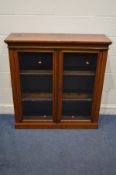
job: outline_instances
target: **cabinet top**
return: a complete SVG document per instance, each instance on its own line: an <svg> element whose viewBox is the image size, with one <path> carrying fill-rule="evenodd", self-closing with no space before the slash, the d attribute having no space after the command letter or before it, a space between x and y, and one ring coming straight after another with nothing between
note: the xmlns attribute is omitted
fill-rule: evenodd
<svg viewBox="0 0 116 175"><path fill-rule="evenodd" d="M108 45L112 43L110 39L103 34L60 34L44 33L11 33L5 40L5 42L9 44L10 43L66 43L89 44L104 44Z"/></svg>

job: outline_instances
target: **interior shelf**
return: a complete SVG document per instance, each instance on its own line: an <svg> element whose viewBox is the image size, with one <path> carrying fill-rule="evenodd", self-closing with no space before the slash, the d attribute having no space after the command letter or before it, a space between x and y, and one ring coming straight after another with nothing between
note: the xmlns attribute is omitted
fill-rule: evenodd
<svg viewBox="0 0 116 175"><path fill-rule="evenodd" d="M68 76L94 76L95 75L95 71L87 71L83 70L79 71L70 70L69 72L69 70L65 70L63 73L63 75Z"/></svg>
<svg viewBox="0 0 116 175"><path fill-rule="evenodd" d="M22 101L36 101L43 100L47 101L48 100L52 100L52 93L46 93L48 92L44 93L46 92L42 93L43 92L39 93L34 93L36 92L32 93L22 93Z"/></svg>
<svg viewBox="0 0 116 175"><path fill-rule="evenodd" d="M22 99L23 101L30 100L34 100L45 99L43 100L48 99L50 99L48 100L52 99L52 93L46 93L48 92L44 93L40 92L42 93L37 93L33 92L35 93L22 93ZM66 100L84 100L82 101L87 100L89 100L87 101L92 100L92 94L84 93L63 93L63 99Z"/></svg>
<svg viewBox="0 0 116 175"><path fill-rule="evenodd" d="M92 94L90 93L74 93L70 92L68 93L63 93L63 99L66 100L78 100L87 101L91 101L92 99Z"/></svg>
<svg viewBox="0 0 116 175"><path fill-rule="evenodd" d="M23 75L52 75L52 70L21 70L20 74Z"/></svg>
<svg viewBox="0 0 116 175"><path fill-rule="evenodd" d="M76 121L81 120L90 120L91 117L88 115L89 116L85 115L87 116L82 115L84 116L78 115L73 115L69 116L71 115L67 116L69 115L65 116L63 114L63 120L78 120Z"/></svg>
<svg viewBox="0 0 116 175"><path fill-rule="evenodd" d="M36 121L44 121L51 120L52 122L52 116L42 115L38 116L34 115L24 115L24 120L33 121L33 120Z"/></svg>

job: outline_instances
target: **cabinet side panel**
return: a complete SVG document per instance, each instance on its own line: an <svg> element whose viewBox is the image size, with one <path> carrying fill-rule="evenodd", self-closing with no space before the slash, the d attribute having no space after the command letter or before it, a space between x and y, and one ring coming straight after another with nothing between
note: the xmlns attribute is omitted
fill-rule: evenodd
<svg viewBox="0 0 116 175"><path fill-rule="evenodd" d="M18 60L16 54L16 53L13 49L9 49L9 59L10 65L11 79L12 85L13 99L14 105L15 117L15 121L17 122L21 122L22 115L21 112L21 97L20 86L19 73Z"/></svg>
<svg viewBox="0 0 116 175"><path fill-rule="evenodd" d="M100 52L98 57L98 61L96 74L96 78L94 88L94 96L92 108L92 122L98 122L99 116L100 105L101 101L102 89L103 89L104 77L105 70L107 58L107 50Z"/></svg>

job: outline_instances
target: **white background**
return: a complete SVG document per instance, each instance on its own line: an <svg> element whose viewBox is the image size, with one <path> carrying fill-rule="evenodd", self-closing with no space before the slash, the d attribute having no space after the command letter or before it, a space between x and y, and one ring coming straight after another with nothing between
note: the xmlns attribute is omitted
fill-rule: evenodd
<svg viewBox="0 0 116 175"><path fill-rule="evenodd" d="M90 33L105 34L114 42L110 47L107 65L106 69L104 86L103 91L101 109L101 113L110 114L116 114L116 0L19 0L0 0L0 113L13 113L13 107L10 76L7 46L4 42L5 37L12 32L35 32L40 33L38 32L45 33Z"/></svg>

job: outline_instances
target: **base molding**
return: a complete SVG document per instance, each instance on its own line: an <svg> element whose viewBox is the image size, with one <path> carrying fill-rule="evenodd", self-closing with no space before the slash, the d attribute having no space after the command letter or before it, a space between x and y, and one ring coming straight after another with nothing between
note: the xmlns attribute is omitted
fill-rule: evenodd
<svg viewBox="0 0 116 175"><path fill-rule="evenodd" d="M0 114L14 114L14 106L11 104L0 104Z"/></svg>
<svg viewBox="0 0 116 175"><path fill-rule="evenodd" d="M19 123L15 123L15 128L18 129L78 129L76 128L81 129L97 129L98 127L98 123L86 122L77 122L71 123L65 122L57 123L49 122L51 123L45 122L34 122L36 123L32 122L21 122Z"/></svg>
<svg viewBox="0 0 116 175"><path fill-rule="evenodd" d="M107 115L116 115L116 104L106 105L108 104L102 104L100 110L100 114Z"/></svg>

